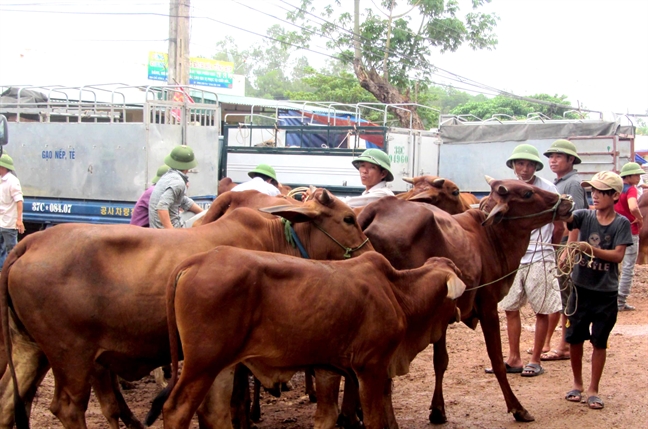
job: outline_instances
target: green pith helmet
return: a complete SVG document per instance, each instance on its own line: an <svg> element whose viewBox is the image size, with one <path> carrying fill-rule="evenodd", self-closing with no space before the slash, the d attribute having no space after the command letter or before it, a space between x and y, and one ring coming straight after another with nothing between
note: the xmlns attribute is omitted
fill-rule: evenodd
<svg viewBox="0 0 648 429"><path fill-rule="evenodd" d="M645 171L641 168L639 164L635 162L629 162L623 166L619 174L622 178L623 177L631 175L641 175L645 174Z"/></svg>
<svg viewBox="0 0 648 429"><path fill-rule="evenodd" d="M359 157L352 161L352 163L356 169L359 169L359 163L363 162L367 162L372 164L377 165L387 171L387 174L384 181L388 182L393 181L394 177L391 171L391 165L389 157L386 153L379 149L367 149Z"/></svg>
<svg viewBox="0 0 648 429"><path fill-rule="evenodd" d="M574 157L574 164L580 164L582 161L578 155L574 144L568 140L560 139L553 142L551 146L544 152L544 156L549 157L553 153L562 153Z"/></svg>
<svg viewBox="0 0 648 429"><path fill-rule="evenodd" d="M188 170L196 166L197 164L193 150L188 146L179 145L175 147L171 152L164 160L165 164L171 168L178 170Z"/></svg>
<svg viewBox="0 0 648 429"><path fill-rule="evenodd" d="M270 165L264 164L259 164L256 168L248 172L248 176L252 178L253 178L258 174L260 174L268 177L276 181L277 181L275 170Z"/></svg>
<svg viewBox="0 0 648 429"><path fill-rule="evenodd" d="M159 180L170 168L170 167L166 165L163 165L158 168L158 169L155 177L153 178L152 183L155 185Z"/></svg>
<svg viewBox="0 0 648 429"><path fill-rule="evenodd" d="M509 168L513 169L513 161L518 160L527 160L536 162L536 171L542 170L544 166L540 159L538 150L533 146L529 144L521 144L516 147L511 155L506 162L506 164Z"/></svg>
<svg viewBox="0 0 648 429"><path fill-rule="evenodd" d="M14 166L13 159L6 153L4 153L0 158L0 166L12 171L15 169Z"/></svg>

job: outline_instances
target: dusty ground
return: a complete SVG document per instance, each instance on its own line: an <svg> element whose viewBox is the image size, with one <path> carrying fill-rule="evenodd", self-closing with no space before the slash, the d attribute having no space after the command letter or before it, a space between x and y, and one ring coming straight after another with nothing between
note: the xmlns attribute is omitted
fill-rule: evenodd
<svg viewBox="0 0 648 429"><path fill-rule="evenodd" d="M485 374L484 367L490 366L480 328L474 332L462 325L454 325L447 336L451 363L444 382L447 414L450 422L440 427L447 429L472 428L632 428L645 427L648 420L648 404L644 394L648 381L645 360L648 355L648 266L637 266L635 282L629 303L637 307L637 311L620 313L610 343L607 362L602 381L600 393L606 407L600 411L589 410L586 405L566 401L563 396L571 387L571 373L569 361L544 362L545 374L534 378L523 378L515 374L508 375L514 391L522 403L536 418L536 422L525 424L516 423L511 415L507 414L502 395L494 376ZM434 377L431 346L416 357L409 375L397 379L395 383L394 407L401 428L418 429L431 427L428 421L428 408L432 394ZM265 394L262 398L262 422L258 424L259 429L298 429L311 427L315 405L308 402L303 389L303 376L298 375L293 379L294 391L286 392L278 399ZM38 429L63 427L47 410L53 389L53 380L49 374L39 392L32 419L32 427ZM137 417L143 419L157 390L151 377L139 382L137 389L124 392L126 399ZM534 318L527 308L523 313L522 350L532 346ZM88 427L101 429L108 428L93 397L87 413ZM586 345L586 375L589 371L591 347ZM506 326L502 326L503 341L506 345ZM162 428L159 420L152 428ZM590 382L587 374L584 382Z"/></svg>

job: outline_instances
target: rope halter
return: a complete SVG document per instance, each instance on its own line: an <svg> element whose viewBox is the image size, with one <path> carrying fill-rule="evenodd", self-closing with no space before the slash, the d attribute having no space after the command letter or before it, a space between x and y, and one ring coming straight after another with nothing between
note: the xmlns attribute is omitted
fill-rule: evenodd
<svg viewBox="0 0 648 429"><path fill-rule="evenodd" d="M299 239L290 221L282 217L282 222L284 225L284 231L287 242L294 248L298 248L303 258L309 259L309 256L303 245ZM350 248L345 246L338 241L318 225L314 224L313 225L328 237L345 251L343 256L346 260L351 257L351 253L357 251L370 241L367 237L358 247Z"/></svg>

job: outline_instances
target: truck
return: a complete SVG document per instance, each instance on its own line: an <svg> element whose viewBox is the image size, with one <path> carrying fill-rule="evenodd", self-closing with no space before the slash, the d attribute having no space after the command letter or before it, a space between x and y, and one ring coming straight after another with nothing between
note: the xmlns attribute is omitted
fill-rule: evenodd
<svg viewBox="0 0 648 429"><path fill-rule="evenodd" d="M542 153L557 139L569 139L575 144L583 161L577 168L581 181L588 179L597 172L608 170L619 171L625 163L635 160L634 145L634 127L630 124L622 125L620 120L608 121L601 119L550 119L538 114L531 115L525 120L480 119L441 114L439 127L431 130L419 130L388 126L386 113L384 122L379 124L338 125L329 120L327 125L305 120L299 125L286 125L280 112L274 125L254 125L254 112L249 112L249 123L225 124L219 178L229 175L235 182L245 180L245 173L259 162L273 165L281 182L291 186L313 185L327 188L339 195L355 195L363 191L358 174L350 162L367 147L370 140L376 141L389 155L395 180L388 185L395 192L407 191L410 186L403 178L425 175L439 176L453 180L463 191L473 193L480 197L488 194L489 188L484 177L513 178L512 172L506 165L506 160L516 146L525 143L533 145ZM318 135L323 143L316 147L305 143L310 135ZM536 174L553 182L554 176L548 167ZM348 113L358 119L362 117L362 102ZM384 105L385 112L394 106ZM346 140L343 148L337 143Z"/></svg>
<svg viewBox="0 0 648 429"><path fill-rule="evenodd" d="M335 103L289 102L227 97L198 88L167 85L135 86L112 84L76 87L0 87L0 113L6 115L12 140L10 154L14 159L25 197L24 222L28 231L40 230L59 223L76 222L107 224L128 223L135 203L171 149L178 144L189 144L195 151L199 165L190 171L188 195L206 209L215 197L218 181L228 175L235 183L248 180L247 172L261 163L273 165L281 183L293 187L312 185L327 188L337 196L356 195L364 191L359 176L351 161L369 147L379 147L389 155L395 180L389 184L394 193L406 191L411 186L403 178L432 174L451 179L464 191L483 196L490 191L484 177L513 178L505 162L515 146L522 143L533 144L542 154L556 139L567 138L575 144L583 161L577 168L581 179L587 179L600 170L619 170L626 162L634 160L634 127L619 120L587 119L550 119L534 113L524 120L505 120L501 115L487 120L464 116L440 115L439 126L429 131L390 126L389 111L413 106L369 103L346 105ZM537 175L553 181L551 169L545 168ZM260 104L267 108L260 113Z"/></svg>
<svg viewBox="0 0 648 429"><path fill-rule="evenodd" d="M24 195L24 222L28 233L61 223L76 222L103 224L128 224L136 201L148 186L165 157L176 145L189 143L199 157L198 166L188 173L190 194L200 206L207 207L215 197L218 169L219 138L221 126L220 106L217 95L201 89L175 86L131 86L122 84L67 87L62 85L34 87L0 87L0 112L7 117L9 134L12 140L10 154L14 160Z"/></svg>

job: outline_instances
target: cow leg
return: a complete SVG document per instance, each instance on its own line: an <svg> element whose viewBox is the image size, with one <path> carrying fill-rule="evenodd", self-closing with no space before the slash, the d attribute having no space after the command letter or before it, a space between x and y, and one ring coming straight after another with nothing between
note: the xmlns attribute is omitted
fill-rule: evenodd
<svg viewBox="0 0 648 429"><path fill-rule="evenodd" d="M338 417L338 425L347 429L359 428L362 427L362 423L358 417L358 411L360 410L359 391L357 382L349 377L345 377L343 398L341 411Z"/></svg>
<svg viewBox="0 0 648 429"><path fill-rule="evenodd" d="M119 405L117 401L111 376L111 372L106 369L97 367L91 384L101 408L102 413L108 421L108 424L111 429L119 429L119 420L120 412Z"/></svg>
<svg viewBox="0 0 648 429"><path fill-rule="evenodd" d="M68 373L63 370L59 370L57 365L53 365L53 371L55 379L55 385L54 394L50 406L50 410L61 422L66 429L87 429L85 418L85 414L91 393L90 374L86 371L77 371L73 374Z"/></svg>
<svg viewBox="0 0 648 429"><path fill-rule="evenodd" d="M134 415L126 403L121 392L117 376L112 372L102 368L97 368L96 375L92 382L92 386L98 401L101 407L102 413L108 421L111 428L119 429L119 424L118 420L120 417L128 429L143 429L145 428Z"/></svg>
<svg viewBox="0 0 648 429"><path fill-rule="evenodd" d="M251 411L250 418L251 416L252 421L256 422L260 422L261 418L260 403L260 399L261 383L255 376L253 379L254 386L252 402ZM248 390L249 392L249 385Z"/></svg>
<svg viewBox="0 0 648 429"><path fill-rule="evenodd" d="M164 429L187 429L191 422L192 417L203 401L217 376L224 367L211 362L193 363L189 362L186 355L183 370L177 383L173 389L163 408ZM229 399L227 405L229 409Z"/></svg>
<svg viewBox="0 0 648 429"><path fill-rule="evenodd" d="M444 328L441 338L433 344L434 352L433 357L433 361L435 373L435 388L430 408L429 421L433 424L444 424L447 420L444 403L443 390L442 389L444 374L447 369L449 361L446 340L446 332Z"/></svg>
<svg viewBox="0 0 648 429"><path fill-rule="evenodd" d="M28 418L31 411L31 405L38 387L49 370L49 364L45 356L36 344L19 334L12 332L12 355L18 381L19 385L18 388L25 405ZM6 370L0 381L0 429L9 429L13 428L14 422L14 402L13 398L14 390L10 371Z"/></svg>
<svg viewBox="0 0 648 429"><path fill-rule="evenodd" d="M232 416L230 409L230 398L232 398L232 393L235 377L235 371L233 366L220 372L209 389L205 397L197 410L199 425L200 429L233 429Z"/></svg>
<svg viewBox="0 0 648 429"><path fill-rule="evenodd" d="M383 401L385 413L385 417L387 422L387 427L390 429L398 429L398 424L396 420L392 402L393 380L389 379L386 389L384 393Z"/></svg>
<svg viewBox="0 0 648 429"><path fill-rule="evenodd" d="M391 380L387 378L386 369L373 369L365 368L357 373L359 384L360 399L363 411L364 426L368 429L385 429L387 422L384 399L385 395L390 390ZM393 423L398 427L394 419Z"/></svg>
<svg viewBox="0 0 648 429"><path fill-rule="evenodd" d="M312 404L317 402L316 392L314 384L314 370L311 368L307 368L305 371L305 393L309 396L309 400Z"/></svg>
<svg viewBox="0 0 648 429"><path fill-rule="evenodd" d="M502 353L502 349L500 333L499 320L497 309L497 303L489 299L489 301L484 300L481 306L477 306L481 310L479 316L480 322L482 326L483 333L492 367L504 396L508 412L513 413L515 420L522 422L529 422L535 420L533 416L523 407L513 392L508 381Z"/></svg>
<svg viewBox="0 0 648 429"><path fill-rule="evenodd" d="M330 429L336 426L338 415L338 404L339 388L341 380L341 376L332 372L318 369L315 369L315 374L318 398L315 416L315 429Z"/></svg>

